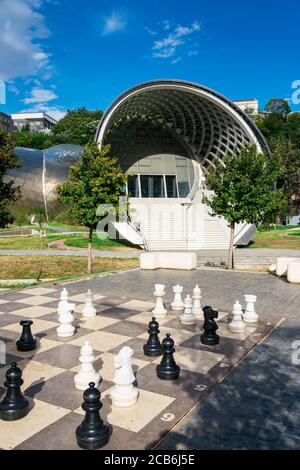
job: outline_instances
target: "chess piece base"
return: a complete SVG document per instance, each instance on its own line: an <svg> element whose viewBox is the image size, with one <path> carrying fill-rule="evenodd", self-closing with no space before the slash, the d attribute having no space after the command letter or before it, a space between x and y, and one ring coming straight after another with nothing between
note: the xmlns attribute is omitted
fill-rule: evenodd
<svg viewBox="0 0 300 470"><path fill-rule="evenodd" d="M76 389L81 390L83 391L87 389L90 382L94 382L97 388L101 380L100 374L99 373L95 373L92 377L90 373L88 373L86 377L87 378L82 377L78 377L79 374L75 375L74 380L75 385Z"/></svg>
<svg viewBox="0 0 300 470"><path fill-rule="evenodd" d="M135 405L137 401L138 397L138 390L133 386L124 386L116 385L112 391L110 395L112 401L112 405L118 407L129 407Z"/></svg>
<svg viewBox="0 0 300 470"><path fill-rule="evenodd" d="M97 425L94 429L85 430L83 426L81 425L77 428L76 433L77 442L80 447L86 450L92 450L99 449L105 446L108 442L112 433L112 429L110 425L102 422L102 423Z"/></svg>
<svg viewBox="0 0 300 470"><path fill-rule="evenodd" d="M180 311L184 310L184 305L174 305L172 302L171 306L172 310L176 311Z"/></svg>
<svg viewBox="0 0 300 470"><path fill-rule="evenodd" d="M232 324L231 322L228 326L229 331L233 332L234 333L243 333L246 329L246 325L242 325L240 326L236 325L232 325Z"/></svg>
<svg viewBox="0 0 300 470"><path fill-rule="evenodd" d="M159 364L156 368L157 377L163 380L175 380L179 377L180 371L180 367L177 365L171 368L172 369L167 369L163 367Z"/></svg>
<svg viewBox="0 0 300 470"><path fill-rule="evenodd" d="M15 421L21 419L26 416L29 412L30 411L29 400L25 399L19 404L17 409L13 408L10 404L6 404L2 402L0 405L0 419L4 420L5 421Z"/></svg>
<svg viewBox="0 0 300 470"><path fill-rule="evenodd" d="M162 350L161 346L160 348L151 347L146 344L143 346L144 352L144 354L147 356L154 357L162 355Z"/></svg>
<svg viewBox="0 0 300 470"><path fill-rule="evenodd" d="M184 319L180 318L180 323L184 325L191 326L196 324L196 319L190 319L192 320Z"/></svg>
<svg viewBox="0 0 300 470"><path fill-rule="evenodd" d="M67 331L61 330L59 326L57 329L57 335L60 337L70 337L74 335L75 333L75 327L74 327L71 329Z"/></svg>
<svg viewBox="0 0 300 470"><path fill-rule="evenodd" d="M18 351L25 352L32 351L36 349L36 345L37 343L36 339L32 340L34 341L26 342L19 340L16 342L16 346Z"/></svg>
<svg viewBox="0 0 300 470"><path fill-rule="evenodd" d="M202 344L210 346L218 345L219 343L220 338L219 335L216 334L212 336L210 336L203 334L200 338Z"/></svg>
<svg viewBox="0 0 300 470"><path fill-rule="evenodd" d="M86 318L96 317L96 309L89 309L87 310L83 310L82 312L82 316Z"/></svg>
<svg viewBox="0 0 300 470"><path fill-rule="evenodd" d="M153 315L157 318L166 318L167 316L167 312L166 310L162 311L163 310L156 311L155 308L152 312Z"/></svg>
<svg viewBox="0 0 300 470"><path fill-rule="evenodd" d="M254 323L258 322L258 315L256 314L251 313L251 314L244 313L243 316L243 321L246 323Z"/></svg>

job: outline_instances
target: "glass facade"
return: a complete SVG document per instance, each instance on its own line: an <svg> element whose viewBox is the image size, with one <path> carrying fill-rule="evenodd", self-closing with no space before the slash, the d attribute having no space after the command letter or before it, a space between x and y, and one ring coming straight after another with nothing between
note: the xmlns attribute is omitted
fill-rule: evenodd
<svg viewBox="0 0 300 470"><path fill-rule="evenodd" d="M130 197L153 198L186 198L191 191L194 181L194 168L192 160L188 158L175 155L164 154L147 157L136 162L128 171L128 194Z"/></svg>

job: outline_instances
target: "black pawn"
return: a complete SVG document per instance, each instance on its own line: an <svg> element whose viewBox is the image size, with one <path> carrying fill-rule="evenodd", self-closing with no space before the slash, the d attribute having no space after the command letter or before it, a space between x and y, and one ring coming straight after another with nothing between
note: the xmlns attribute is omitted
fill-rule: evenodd
<svg viewBox="0 0 300 470"><path fill-rule="evenodd" d="M14 421L22 418L28 414L29 410L29 402L23 395L21 391L21 386L23 383L22 375L22 371L18 368L16 363L12 363L11 367L7 370L6 375L6 380L4 386L8 389L4 398L0 403L0 418L6 421Z"/></svg>
<svg viewBox="0 0 300 470"><path fill-rule="evenodd" d="M200 339L202 344L210 346L218 345L220 337L219 336L215 331L219 328L214 318L218 318L218 311L214 310L211 306L207 306L203 308L204 317L204 321L203 328L204 332L201 336Z"/></svg>
<svg viewBox="0 0 300 470"><path fill-rule="evenodd" d="M34 322L30 320L24 320L19 323L23 328L22 333L20 339L16 342L16 346L18 351L26 352L31 351L36 349L36 340L33 336L31 330L31 326Z"/></svg>
<svg viewBox="0 0 300 470"><path fill-rule="evenodd" d="M174 359L173 354L175 351L174 342L169 333L168 333L165 338L162 342L162 346L163 356L160 364L156 366L156 371L158 378L165 380L174 380L178 378L180 373L180 367L176 363Z"/></svg>
<svg viewBox="0 0 300 470"><path fill-rule="evenodd" d="M100 391L95 387L95 383L91 382L88 389L84 391L82 409L86 412L83 422L77 427L76 432L77 443L81 448L90 450L94 449L98 449L104 446L108 443L111 433L111 428L109 424L103 422L99 412L103 405L100 400L101 396Z"/></svg>
<svg viewBox="0 0 300 470"><path fill-rule="evenodd" d="M159 328L159 324L156 320L155 317L152 317L152 321L150 321L148 325L148 329L149 337L146 344L143 347L145 356L152 356L150 357L158 356L162 354L162 347L158 337L159 332L160 332Z"/></svg>

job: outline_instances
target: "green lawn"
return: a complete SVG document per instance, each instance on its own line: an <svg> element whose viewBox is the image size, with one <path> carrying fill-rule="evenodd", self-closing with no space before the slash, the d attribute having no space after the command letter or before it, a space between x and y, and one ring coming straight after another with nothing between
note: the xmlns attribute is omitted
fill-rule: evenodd
<svg viewBox="0 0 300 470"><path fill-rule="evenodd" d="M83 256L38 256L34 255L26 256L9 256L5 255L0 257L0 279L4 280L23 279L69 279L87 275L87 257ZM122 269L134 268L138 267L139 263L138 259L116 258L102 258L98 257L93 259L93 274L114 271Z"/></svg>
<svg viewBox="0 0 300 470"><path fill-rule="evenodd" d="M93 244L93 248L101 250L106 249L120 249L129 250L133 248L131 247L126 245L120 241L118 240L111 240L107 238L105 239L100 239L96 236L94 236L92 246ZM77 237L72 239L66 240L65 245L72 247L87 248L88 244L88 238L79 236Z"/></svg>
<svg viewBox="0 0 300 470"><path fill-rule="evenodd" d="M250 248L277 248L296 249L300 249L300 230L299 226L278 226L274 227L271 227L267 230L258 230L255 234L252 240L252 244L249 245ZM299 230L291 231L290 228L299 228Z"/></svg>
<svg viewBox="0 0 300 470"><path fill-rule="evenodd" d="M26 237L16 236L14 237L0 237L0 249L4 250L8 249L15 250L41 250L41 240L39 236L28 236ZM74 235L47 235L47 237L43 238L43 248L48 248L48 243L52 241L59 240L67 238L74 238Z"/></svg>

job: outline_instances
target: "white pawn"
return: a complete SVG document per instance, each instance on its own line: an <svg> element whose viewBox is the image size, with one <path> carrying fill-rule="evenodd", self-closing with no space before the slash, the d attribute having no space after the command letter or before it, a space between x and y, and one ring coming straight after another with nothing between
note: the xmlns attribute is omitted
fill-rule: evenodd
<svg viewBox="0 0 300 470"><path fill-rule="evenodd" d="M66 288L63 288L62 293L61 291L60 301L58 305L58 311L57 309L58 315L59 315L65 311L68 307L69 302L68 301L69 296L68 292Z"/></svg>
<svg viewBox="0 0 300 470"><path fill-rule="evenodd" d="M57 335L60 337L68 337L73 336L75 332L75 328L73 325L74 317L72 313L75 309L75 304L68 303L68 307L58 316L58 320L60 324L60 325L57 329Z"/></svg>
<svg viewBox="0 0 300 470"><path fill-rule="evenodd" d="M86 294L85 297L85 305L82 312L84 318L85 317L95 317L96 315L96 309L93 304L93 294L91 290L89 289Z"/></svg>
<svg viewBox="0 0 300 470"><path fill-rule="evenodd" d="M129 346L124 346L115 357L114 365L116 370L114 376L113 381L115 385L112 390L110 396L112 401L112 405L120 407L128 407L133 405L137 402L138 394L138 390L133 384L135 381L135 377L133 373L132 368L131 358L133 354L133 350Z"/></svg>
<svg viewBox="0 0 300 470"><path fill-rule="evenodd" d="M193 301L189 294L187 296L184 301L184 305L185 309L183 314L180 317L180 322L184 325L192 325L196 324L196 318L194 314L192 313L192 309Z"/></svg>
<svg viewBox="0 0 300 470"><path fill-rule="evenodd" d="M238 333L244 332L246 329L246 325L243 320L242 317L243 314L242 309L242 305L238 302L240 301L236 301L233 307L233 312L232 310L233 317L232 321L228 324L228 328L231 332Z"/></svg>
<svg viewBox="0 0 300 470"><path fill-rule="evenodd" d="M245 313L244 311L243 318L244 322L249 323L254 323L258 321L258 315L255 311L255 305L254 305L257 299L257 296L253 295L245 295L245 299L246 303L247 303Z"/></svg>
<svg viewBox="0 0 300 470"><path fill-rule="evenodd" d="M74 378L75 387L79 390L86 390L88 387L90 382L94 382L96 387L99 385L100 379L100 375L95 369L93 365L95 358L93 354L93 348L87 340L82 347L80 351L80 355L79 360L81 364L79 373L76 374Z"/></svg>
<svg viewBox="0 0 300 470"><path fill-rule="evenodd" d="M165 294L165 286L162 284L155 284L155 289L154 293L153 293L156 298L156 304L154 309L151 313L157 318L165 318L167 314L167 310L164 308L163 299L163 298Z"/></svg>
<svg viewBox="0 0 300 470"><path fill-rule="evenodd" d="M174 286L173 285L174 298L173 303L172 301L171 306L172 310L176 311L180 311L184 309L184 306L181 295L183 290L183 287L178 284Z"/></svg>
<svg viewBox="0 0 300 470"><path fill-rule="evenodd" d="M198 285L196 285L193 291L193 297L192 295L193 301L192 313L197 317L195 318L203 318L203 312L201 306L201 298L202 298L201 294L201 290Z"/></svg>

